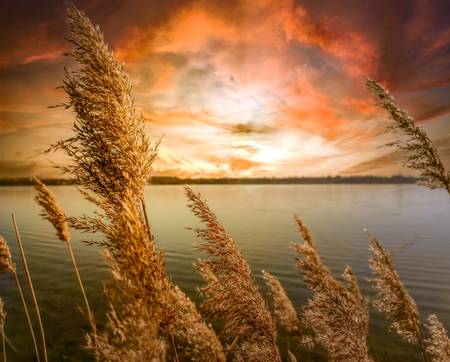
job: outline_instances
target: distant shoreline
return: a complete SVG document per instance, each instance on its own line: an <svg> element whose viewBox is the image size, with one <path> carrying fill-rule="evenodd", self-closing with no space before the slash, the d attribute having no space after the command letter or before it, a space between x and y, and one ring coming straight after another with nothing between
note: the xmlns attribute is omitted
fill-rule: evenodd
<svg viewBox="0 0 450 362"><path fill-rule="evenodd" d="M167 176L154 176L149 184L158 185L173 185L196 184L205 184L209 185L220 184L238 185L239 184L255 185L260 184L413 184L422 179L416 177L395 175L390 177L372 176L338 176L316 177L295 177L273 178L182 178ZM33 185L32 179L27 177L22 178L0 178L0 186L26 186ZM77 180L69 179L45 178L41 180L49 185L77 185Z"/></svg>

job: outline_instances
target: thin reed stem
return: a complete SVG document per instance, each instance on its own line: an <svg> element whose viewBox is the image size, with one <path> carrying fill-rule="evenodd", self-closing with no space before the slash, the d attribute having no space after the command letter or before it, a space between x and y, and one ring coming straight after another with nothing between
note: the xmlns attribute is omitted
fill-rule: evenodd
<svg viewBox="0 0 450 362"><path fill-rule="evenodd" d="M173 354L173 361L178 362L179 362L179 359L177 354L176 347L173 334L171 333L170 332L169 336L171 347Z"/></svg>
<svg viewBox="0 0 450 362"><path fill-rule="evenodd" d="M421 329L420 325L417 325L417 338L421 353L425 362L430 362L426 349L425 343L422 336Z"/></svg>
<svg viewBox="0 0 450 362"><path fill-rule="evenodd" d="M21 301L23 305L27 320L31 334L35 351L37 359L38 362L40 362L40 356L34 331L31 319L29 313L27 305L18 276L16 271L14 271L13 274L15 278Z"/></svg>
<svg viewBox="0 0 450 362"><path fill-rule="evenodd" d="M146 226L149 236L150 237L152 236L151 233L150 225L148 215L146 208L145 200L143 196L141 198L141 205Z"/></svg>
<svg viewBox="0 0 450 362"><path fill-rule="evenodd" d="M150 226L148 215L146 208L145 200L143 196L141 196L141 207L146 228L150 241L153 237ZM173 357L173 361L178 362L179 362L179 359L176 348L174 335L170 330L169 332L169 339Z"/></svg>
<svg viewBox="0 0 450 362"><path fill-rule="evenodd" d="M85 304L87 310L89 321L92 331L94 335L94 342L98 350L98 341L95 321L92 313L82 280L80 276L78 268L75 257L73 251L71 242L70 240L66 242L68 250L74 269L80 289L82 293ZM97 362L99 360L98 353L97 350L95 354Z"/></svg>
<svg viewBox="0 0 450 362"><path fill-rule="evenodd" d="M5 334L4 327L2 327L2 332L1 330L2 336L2 342L3 354L3 358L4 362L8 361L7 360L6 355L6 351Z"/></svg>
<svg viewBox="0 0 450 362"><path fill-rule="evenodd" d="M236 336L233 340L232 342L227 349L225 353L225 357L228 353L228 352L232 350L234 346L237 342L239 340L239 336Z"/></svg>
<svg viewBox="0 0 450 362"><path fill-rule="evenodd" d="M16 236L16 238L20 251L21 255L28 281L33 300L35 307L41 334L43 349L44 357L44 361L48 361L46 345L45 334L42 321L40 312L31 277L25 255L23 247L16 220L14 213L11 215L12 219Z"/></svg>

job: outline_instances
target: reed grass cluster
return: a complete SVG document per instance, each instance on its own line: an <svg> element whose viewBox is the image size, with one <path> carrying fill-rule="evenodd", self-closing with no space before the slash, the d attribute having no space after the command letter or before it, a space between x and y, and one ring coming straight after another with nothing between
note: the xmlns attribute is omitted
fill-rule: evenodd
<svg viewBox="0 0 450 362"><path fill-rule="evenodd" d="M414 301L407 291L400 279L389 254L384 249L379 242L373 235L369 234L370 248L373 254L373 258L368 262L376 277L372 282L377 292L377 298L373 301L373 305L380 311L386 314L387 319L392 323L390 328L410 343L417 343L422 340L420 328L420 319L418 310Z"/></svg>
<svg viewBox="0 0 450 362"><path fill-rule="evenodd" d="M302 317L305 324L315 331L315 341L326 349L331 359L335 361L373 361L369 355L367 342L369 314L367 305L360 292L357 280L350 267L347 266L342 275L346 284L336 279L330 270L322 263L309 229L296 217L294 217L304 241L301 245L296 243L293 247L299 256L297 260L297 266L308 288L313 292L313 296L304 308Z"/></svg>
<svg viewBox="0 0 450 362"><path fill-rule="evenodd" d="M237 360L250 361L276 361L280 360L276 342L276 331L269 311L252 276L250 268L241 252L234 241L199 194L186 186L185 189L188 200L188 206L206 227L192 229L197 237L206 241L197 248L207 253L208 259L197 261L197 266L206 283L205 287L201 288L201 292L205 299L201 307L211 316L218 318L224 322L224 328L222 333L227 343L231 343L229 350L230 355Z"/></svg>
<svg viewBox="0 0 450 362"><path fill-rule="evenodd" d="M369 362L375 360L368 345L370 303L360 290L357 278L348 265L339 278L321 261L317 246L308 227L295 215L294 220L303 242L293 245L297 269L312 296L298 312L277 277L266 271L261 272L268 289L269 303L263 298L244 254L199 193L186 186L187 205L203 226L190 229L202 242L197 248L207 255L194 264L205 283L199 290L202 302L199 307L177 286L172 283L165 264L164 252L159 247L148 218L143 189L150 179L152 164L158 153L159 139L152 143L146 135L144 119L136 114L129 78L106 44L99 28L74 6L69 6L68 14L73 50L69 54L80 67L67 72L62 88L69 98L63 106L74 110L73 137L59 142L49 150L62 150L73 162L62 170L78 180L81 195L97 208L92 215L66 216L53 193L36 178L36 201L42 207L41 216L54 226L57 238L66 244L83 298L91 328L86 333L85 346L96 360L113 362L174 361L224 362L228 361L277 362L283 357L290 362L297 361L296 349L322 349L331 361ZM419 346L425 362L442 362L450 360L450 343L447 331L435 315L429 316L427 325L422 325L417 307L400 279L390 255L373 235L369 235L369 244L373 257L369 263L375 276L372 282L377 294L372 304L387 316L392 330L408 341ZM111 270L113 283L104 291L108 306L105 326L98 331L72 248L70 228L83 232L100 234L96 240L87 243L101 248ZM390 112L395 122L393 128L411 137L411 146L399 142L397 146L410 152L409 166L420 170L429 180L429 185L448 189L449 178L431 142L406 113L399 109L385 90L375 82L368 80L368 86L380 99L382 106ZM13 223L41 334L42 355L38 348L33 325L11 253L5 240L0 236L0 272L14 275L34 343L37 361L48 359L43 325L15 217ZM279 351L277 327L293 337L296 345ZM5 312L0 298L0 328L4 337ZM6 361L6 351L3 337L3 353Z"/></svg>
<svg viewBox="0 0 450 362"><path fill-rule="evenodd" d="M269 290L269 298L273 307L273 313L277 326L284 329L288 332L294 334L300 332L300 322L298 318L297 313L293 304L290 300L281 284L277 278L268 272L262 270L263 277Z"/></svg>
<svg viewBox="0 0 450 362"><path fill-rule="evenodd" d="M412 169L419 171L420 175L426 178L423 184L431 188L444 188L450 195L450 172L446 170L435 146L428 136L423 127L416 125L413 119L408 113L397 106L394 99L384 87L379 83L371 79L367 79L366 86L378 100L380 107L387 111L391 117L393 122L388 128L400 137L388 145L394 146L406 153L405 166Z"/></svg>

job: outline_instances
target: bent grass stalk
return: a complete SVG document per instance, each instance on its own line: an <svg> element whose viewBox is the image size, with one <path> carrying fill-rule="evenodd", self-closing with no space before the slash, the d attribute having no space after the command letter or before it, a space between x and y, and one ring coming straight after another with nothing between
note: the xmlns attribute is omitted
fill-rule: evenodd
<svg viewBox="0 0 450 362"><path fill-rule="evenodd" d="M41 334L43 350L44 358L46 362L48 361L46 345L45 334L38 304L32 281L23 247L16 220L14 213L11 215L12 219L16 236L16 239L20 250L21 256L28 281L33 301L35 308L40 330Z"/></svg>

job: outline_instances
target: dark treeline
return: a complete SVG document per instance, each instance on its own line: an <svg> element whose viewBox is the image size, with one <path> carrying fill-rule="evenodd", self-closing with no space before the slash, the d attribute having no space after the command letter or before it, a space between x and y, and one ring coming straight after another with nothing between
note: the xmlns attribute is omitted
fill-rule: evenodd
<svg viewBox="0 0 450 362"><path fill-rule="evenodd" d="M407 176L396 175L388 177L376 176L338 176L316 177L296 177L274 178L181 178L169 176L156 176L151 179L151 184L160 185L206 184L411 184L421 180L419 178ZM32 178L0 178L0 186L15 185L33 185ZM76 180L72 179L45 178L41 180L48 185L77 185Z"/></svg>

